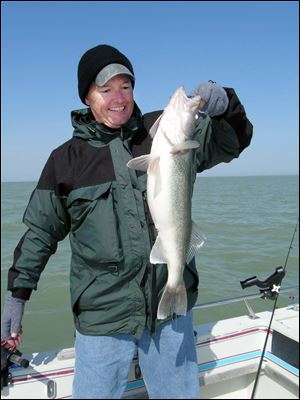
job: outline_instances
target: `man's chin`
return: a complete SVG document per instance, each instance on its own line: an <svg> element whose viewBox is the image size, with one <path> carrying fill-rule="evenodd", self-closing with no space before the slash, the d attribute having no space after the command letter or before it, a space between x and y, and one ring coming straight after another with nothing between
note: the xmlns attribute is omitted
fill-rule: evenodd
<svg viewBox="0 0 300 400"><path fill-rule="evenodd" d="M114 129L118 129L119 128L123 125L127 123L130 117L126 116L127 117L117 118L112 119L108 122L110 123L110 127Z"/></svg>

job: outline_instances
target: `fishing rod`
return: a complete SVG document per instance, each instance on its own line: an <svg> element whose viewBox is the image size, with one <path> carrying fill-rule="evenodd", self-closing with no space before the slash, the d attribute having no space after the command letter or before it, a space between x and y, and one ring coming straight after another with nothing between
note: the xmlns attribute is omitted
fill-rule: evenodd
<svg viewBox="0 0 300 400"><path fill-rule="evenodd" d="M251 399L254 399L254 397L259 378L262 365L270 332L271 327L274 315L279 294L281 280L285 274L285 271L292 246L297 229L298 224L300 219L298 218L293 234L287 254L285 262L284 267L278 267L275 274L279 272L281 278L277 285L273 284L273 288L272 290L275 294L275 299L273 308L272 313L269 324L262 352L259 365L257 372L255 381L251 396ZM259 284L264 282L259 281L256 279L251 278L246 281L241 282L242 288L249 286L258 282L258 286L260 286ZM247 284L247 282L252 279L252 283Z"/></svg>

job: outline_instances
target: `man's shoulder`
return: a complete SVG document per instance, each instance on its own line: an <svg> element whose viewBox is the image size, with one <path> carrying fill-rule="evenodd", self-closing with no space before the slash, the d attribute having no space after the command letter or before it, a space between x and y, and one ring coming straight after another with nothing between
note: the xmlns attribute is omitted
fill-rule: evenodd
<svg viewBox="0 0 300 400"><path fill-rule="evenodd" d="M80 138L73 137L71 138L60 145L53 150L52 153L54 155L58 155L63 153L68 152L72 149L73 149L87 145L85 141L80 139Z"/></svg>

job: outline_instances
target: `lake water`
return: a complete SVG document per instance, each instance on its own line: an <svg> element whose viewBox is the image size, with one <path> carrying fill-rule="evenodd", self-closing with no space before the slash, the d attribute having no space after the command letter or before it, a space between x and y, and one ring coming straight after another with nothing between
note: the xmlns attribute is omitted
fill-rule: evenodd
<svg viewBox="0 0 300 400"><path fill-rule="evenodd" d="M258 292L258 288L241 289L240 281L255 275L263 281L280 265L284 266L291 240L298 217L299 184L297 176L216 177L200 177L195 182L193 201L193 217L207 237L207 241L196 258L200 278L198 304ZM32 295L30 300L27 304L23 324L23 342L19 350L25 353L36 351L59 349L73 346L74 326L70 308L69 281L70 247L67 237L58 247L56 254L51 257L41 277L38 288ZM13 251L26 228L22 223L22 218L31 193L35 186L35 182L2 183L1 240L1 301L6 293L7 279L7 270L12 264ZM194 313L194 319L196 323L225 318L247 312L245 306L234 304L213 309L203 310ZM282 287L298 284L299 277L298 242L298 230L297 230L286 268L286 275L282 283ZM256 310L273 308L273 301L260 299L252 302ZM289 301L287 295L281 294L279 304Z"/></svg>

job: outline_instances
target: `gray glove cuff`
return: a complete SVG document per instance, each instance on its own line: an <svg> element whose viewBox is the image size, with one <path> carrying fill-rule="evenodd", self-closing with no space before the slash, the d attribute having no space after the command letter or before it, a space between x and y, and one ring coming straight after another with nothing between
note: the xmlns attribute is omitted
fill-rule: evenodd
<svg viewBox="0 0 300 400"><path fill-rule="evenodd" d="M24 309L26 300L21 299L12 297L12 292L8 291L6 295L3 309L1 325L1 339L8 339L11 337L11 333L15 332L16 333L21 333L21 323L24 312Z"/></svg>
<svg viewBox="0 0 300 400"><path fill-rule="evenodd" d="M224 88L212 81L205 81L197 87L191 92L191 97L198 96L205 101L205 105L200 111L212 117L222 114L226 111L229 101L227 94Z"/></svg>

